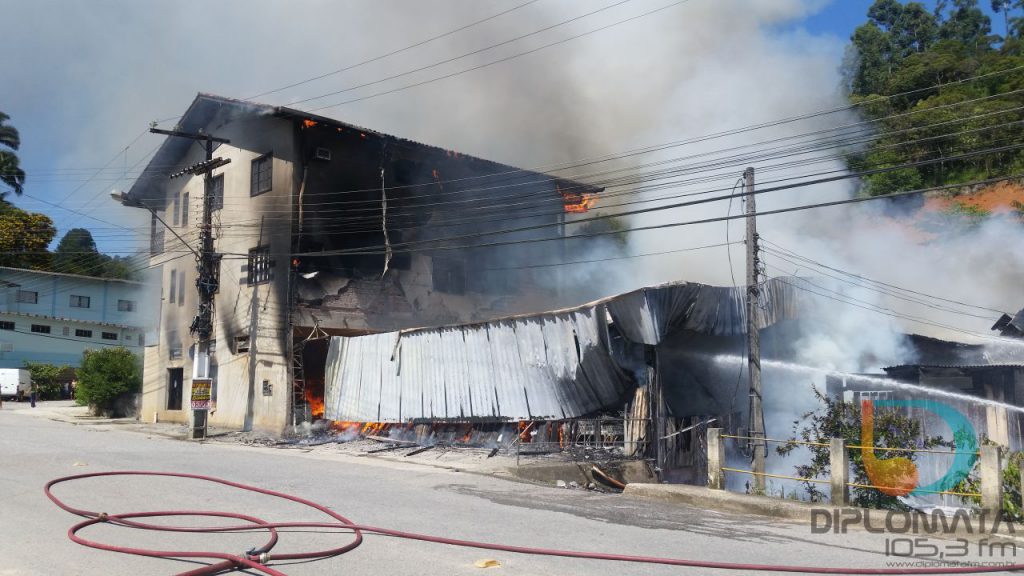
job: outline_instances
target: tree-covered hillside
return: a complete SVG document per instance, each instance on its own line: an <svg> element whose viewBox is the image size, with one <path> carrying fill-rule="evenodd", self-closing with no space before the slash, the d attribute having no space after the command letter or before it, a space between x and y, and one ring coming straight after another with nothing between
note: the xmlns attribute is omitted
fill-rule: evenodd
<svg viewBox="0 0 1024 576"><path fill-rule="evenodd" d="M940 1L931 12L922 3L876 0L867 13L868 21L855 30L844 65L844 78L852 102L863 104L859 110L874 123L875 137L867 147L850 156L851 169L862 170L1009 146L1022 142L1021 134L1024 127L1024 57L1021 34L1024 29L1024 0L990 0L995 11L1003 17L1010 31L1006 38L993 34L991 21L975 0ZM882 195L897 191L944 185L1024 172L1024 150L1017 149L865 177L865 193Z"/></svg>

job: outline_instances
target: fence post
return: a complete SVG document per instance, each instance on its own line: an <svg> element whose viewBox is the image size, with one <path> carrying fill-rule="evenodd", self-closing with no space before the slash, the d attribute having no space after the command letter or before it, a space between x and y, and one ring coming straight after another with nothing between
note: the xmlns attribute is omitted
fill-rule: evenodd
<svg viewBox="0 0 1024 576"><path fill-rule="evenodd" d="M844 438L831 438L830 443L830 471L831 501L834 506L844 507L849 505L849 488L848 484L849 468L849 457Z"/></svg>
<svg viewBox="0 0 1024 576"><path fill-rule="evenodd" d="M983 511L998 515L1002 513L1002 474L1001 457L998 446L987 445L981 447L980 454L981 507Z"/></svg>
<svg viewBox="0 0 1024 576"><path fill-rule="evenodd" d="M708 487L712 489L723 490L725 486L724 475L722 468L725 461L724 445L721 436L722 428L710 428L707 430L708 470Z"/></svg>

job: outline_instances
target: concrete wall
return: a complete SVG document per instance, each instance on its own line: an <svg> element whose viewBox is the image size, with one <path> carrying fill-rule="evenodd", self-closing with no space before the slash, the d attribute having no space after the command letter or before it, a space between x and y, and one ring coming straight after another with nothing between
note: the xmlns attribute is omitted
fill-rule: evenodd
<svg viewBox="0 0 1024 576"><path fill-rule="evenodd" d="M228 158L233 162L213 172L224 177L224 208L215 211L213 219L216 250L224 256L220 267L220 290L215 299L214 319L216 347L211 359L216 371L215 397L216 408L210 415L210 425L234 428L250 427L281 433L288 419L290 389L287 349L290 342L287 320L288 254L290 250L291 199L300 176L293 167L295 162L294 127L289 121L268 116L223 117L213 120L208 131L233 142L219 146L213 156ZM192 373L190 349L195 342L188 329L197 311L196 267L192 256L175 259L181 246L168 231L165 235L165 253L152 258L153 263L163 262L162 283L163 291L159 348L146 351L142 419L187 422L190 414L188 403ZM163 214L173 210L173 197L189 192L189 224L176 230L192 244L197 245L204 187L201 176L168 181ZM270 245L274 265L271 282L249 287L246 280L248 251L260 245ZM267 153L273 153L272 191L250 198L251 160ZM185 378L183 410L167 410L168 369L183 368ZM170 271L175 269L176 285L185 279L185 303L176 296L173 305L169 299ZM187 165L203 160L203 152L197 145L180 164ZM236 338L247 335L250 339L250 352L236 350ZM182 357L171 359L174 332L181 343ZM271 393L264 396L264 379L270 385ZM249 328L255 320L256 330Z"/></svg>

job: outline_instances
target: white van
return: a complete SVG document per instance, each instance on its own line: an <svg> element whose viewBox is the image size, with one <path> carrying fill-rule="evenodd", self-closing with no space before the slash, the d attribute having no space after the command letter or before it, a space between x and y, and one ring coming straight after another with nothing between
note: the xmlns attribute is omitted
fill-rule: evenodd
<svg viewBox="0 0 1024 576"><path fill-rule="evenodd" d="M31 379L29 370L25 369L9 368L4 368L0 370L0 396L4 399L16 399L20 402L30 395L31 389Z"/></svg>

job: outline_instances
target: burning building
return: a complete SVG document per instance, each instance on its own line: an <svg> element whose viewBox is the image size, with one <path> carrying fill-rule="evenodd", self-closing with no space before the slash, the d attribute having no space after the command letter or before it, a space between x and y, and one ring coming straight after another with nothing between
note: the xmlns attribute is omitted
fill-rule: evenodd
<svg viewBox="0 0 1024 576"><path fill-rule="evenodd" d="M328 336L354 336L417 327L469 322L554 307L578 295L562 293L557 282L546 284L532 274L530 265L567 259L575 246L563 240L567 215L588 211L602 189L414 142L300 111L199 94L178 122L177 131L213 135L222 141L213 152L221 163L212 173L212 189L206 190L203 176L168 177L204 160L202 147L185 138L168 137L128 193L133 202L152 211L151 265L161 270L160 335L146 347L142 418L186 422L192 375L192 324L197 308L197 275L190 249L197 244L204 195L212 194L217 277L209 371L212 378L210 425L281 432L290 425L322 416ZM493 231L505 228L528 229L496 235Z"/></svg>

